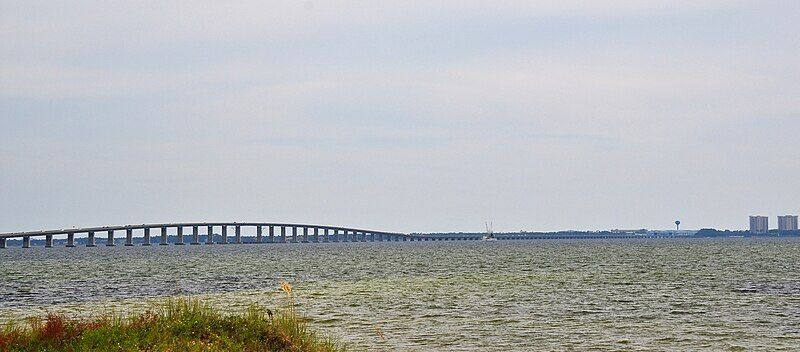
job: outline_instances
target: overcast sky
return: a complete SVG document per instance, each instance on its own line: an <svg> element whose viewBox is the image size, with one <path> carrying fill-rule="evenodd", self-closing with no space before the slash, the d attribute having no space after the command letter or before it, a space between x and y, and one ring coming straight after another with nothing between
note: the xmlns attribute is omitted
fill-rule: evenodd
<svg viewBox="0 0 800 352"><path fill-rule="evenodd" d="M484 221L493 220L497 231L578 229L671 228L677 218L687 227L746 228L748 214L779 215L800 210L800 1L625 0L607 1L246 1L0 1L0 232L81 226L178 221L291 221L402 231L481 231Z"/></svg>

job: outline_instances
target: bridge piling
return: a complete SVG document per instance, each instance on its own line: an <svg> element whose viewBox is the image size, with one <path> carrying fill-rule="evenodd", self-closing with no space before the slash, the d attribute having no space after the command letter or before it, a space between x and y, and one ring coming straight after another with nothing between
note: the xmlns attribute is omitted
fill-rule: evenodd
<svg viewBox="0 0 800 352"><path fill-rule="evenodd" d="M207 225L207 232L206 245L212 245L214 244L213 237L213 226L209 225L208 227Z"/></svg>
<svg viewBox="0 0 800 352"><path fill-rule="evenodd" d="M168 241L167 228L162 226L160 236L161 238L160 245L165 246L163 245L168 245Z"/></svg>
<svg viewBox="0 0 800 352"><path fill-rule="evenodd" d="M115 246L114 239L114 231L112 230L108 230L107 233L107 238L106 245L107 247L114 246Z"/></svg>
<svg viewBox="0 0 800 352"><path fill-rule="evenodd" d="M53 235L46 235L45 240L45 248L52 248L53 246Z"/></svg>
<svg viewBox="0 0 800 352"><path fill-rule="evenodd" d="M319 232L319 228L315 227L313 233L313 242L318 243L322 241L320 241Z"/></svg>
<svg viewBox="0 0 800 352"><path fill-rule="evenodd" d="M192 234L192 240L191 245L200 245L199 238L199 227L197 226L193 226L192 229L193 233Z"/></svg>
<svg viewBox="0 0 800 352"><path fill-rule="evenodd" d="M303 232L302 243L309 243L308 236L308 227L303 227Z"/></svg>
<svg viewBox="0 0 800 352"><path fill-rule="evenodd" d="M285 226L281 226L280 228L281 232L280 237L280 243L286 243L286 228Z"/></svg>
<svg viewBox="0 0 800 352"><path fill-rule="evenodd" d="M262 243L262 234L263 230L262 226L257 226L256 229L257 229L256 242L258 243Z"/></svg>
<svg viewBox="0 0 800 352"><path fill-rule="evenodd" d="M175 244L178 245L184 245L184 239L183 228L182 226L178 226L176 229L177 233L177 240Z"/></svg>
<svg viewBox="0 0 800 352"><path fill-rule="evenodd" d="M88 231L87 247L94 247L96 246L95 239L95 233L91 231L89 233Z"/></svg>
<svg viewBox="0 0 800 352"><path fill-rule="evenodd" d="M227 227L226 225L222 225L222 239L221 244L228 244L227 233Z"/></svg>
<svg viewBox="0 0 800 352"><path fill-rule="evenodd" d="M270 243L274 243L274 226L269 226L268 231L268 242Z"/></svg>
<svg viewBox="0 0 800 352"><path fill-rule="evenodd" d="M293 226L292 229L292 238L291 242L294 243L298 243L298 231L297 227Z"/></svg>
<svg viewBox="0 0 800 352"><path fill-rule="evenodd" d="M236 225L235 228L235 242L236 244L240 244L242 243L241 238L241 227L240 225Z"/></svg>
<svg viewBox="0 0 800 352"><path fill-rule="evenodd" d="M143 241L142 246L149 246L151 245L151 241L150 228L144 228Z"/></svg>
<svg viewBox="0 0 800 352"><path fill-rule="evenodd" d="M0 238L0 249L5 249L6 247L6 239L4 238Z"/></svg>
<svg viewBox="0 0 800 352"><path fill-rule="evenodd" d="M330 239L329 238L329 229L327 228L326 227L323 231L323 242L328 243Z"/></svg>
<svg viewBox="0 0 800 352"><path fill-rule="evenodd" d="M129 229L131 228L127 229L126 230L126 239L125 246L133 246L133 229Z"/></svg>
<svg viewBox="0 0 800 352"><path fill-rule="evenodd" d="M30 236L25 236L24 235L23 240L22 248L30 248Z"/></svg>
<svg viewBox="0 0 800 352"><path fill-rule="evenodd" d="M75 247L74 238L74 233L68 233L67 236L67 242L66 247L70 248Z"/></svg>

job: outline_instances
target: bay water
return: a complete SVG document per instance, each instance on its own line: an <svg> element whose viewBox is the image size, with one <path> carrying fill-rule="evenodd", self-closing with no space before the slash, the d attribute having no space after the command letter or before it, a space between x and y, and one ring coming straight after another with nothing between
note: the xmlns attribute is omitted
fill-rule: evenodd
<svg viewBox="0 0 800 352"><path fill-rule="evenodd" d="M306 316L314 329L335 337L354 350L397 351L586 351L800 351L800 240L793 238L729 238L721 239L561 240L462 242L343 243L69 248L0 249L0 323L56 312L79 316L111 312L122 314L141 311L171 296L202 297L228 312L238 312L254 302L276 310L287 304L279 283L286 280L294 286L296 310Z"/></svg>

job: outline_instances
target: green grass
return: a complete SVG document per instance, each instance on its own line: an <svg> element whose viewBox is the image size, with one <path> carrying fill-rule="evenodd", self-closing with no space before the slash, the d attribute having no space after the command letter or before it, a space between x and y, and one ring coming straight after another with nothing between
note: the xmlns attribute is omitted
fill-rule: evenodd
<svg viewBox="0 0 800 352"><path fill-rule="evenodd" d="M149 311L141 314L124 317L116 315L104 315L89 319L70 319L61 315L52 314L43 319L31 319L24 325L13 324L0 328L0 351L211 351L346 351L339 344L329 338L320 336L308 328L306 322L295 313L291 301L287 307L276 313L257 305L251 305L246 312L239 314L225 314L199 299L181 299L171 299Z"/></svg>

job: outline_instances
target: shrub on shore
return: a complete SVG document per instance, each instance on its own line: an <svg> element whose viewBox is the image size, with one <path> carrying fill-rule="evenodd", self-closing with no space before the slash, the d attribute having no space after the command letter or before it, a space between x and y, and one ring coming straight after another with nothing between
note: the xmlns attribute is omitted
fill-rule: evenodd
<svg viewBox="0 0 800 352"><path fill-rule="evenodd" d="M345 350L330 338L320 336L309 329L305 321L295 314L291 301L285 310L275 312L253 304L243 314L224 314L198 299L181 298L168 300L153 310L127 317L115 315L106 315L84 320L70 319L61 315L51 314L44 319L29 319L27 326L8 325L0 329L0 351L205 351L293 351L336 352Z"/></svg>

